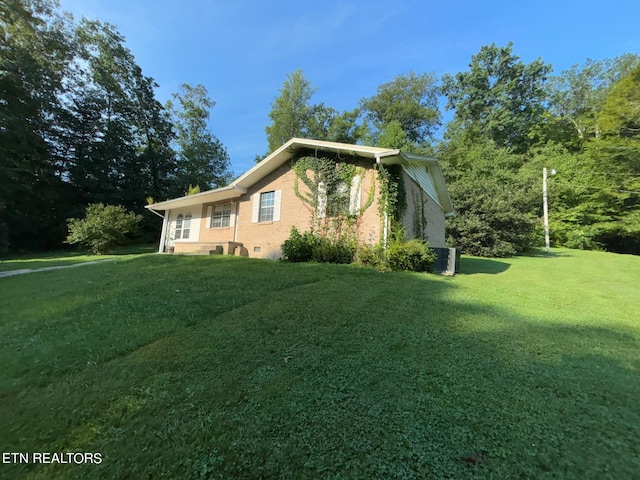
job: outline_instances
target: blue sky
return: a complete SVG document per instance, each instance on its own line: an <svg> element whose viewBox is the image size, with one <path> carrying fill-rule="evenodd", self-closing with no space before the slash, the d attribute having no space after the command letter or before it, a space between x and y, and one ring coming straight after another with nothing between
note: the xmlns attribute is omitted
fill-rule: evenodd
<svg viewBox="0 0 640 480"><path fill-rule="evenodd" d="M400 0L339 1L317 0L313 2L278 0L61 0L61 7L79 19L83 16L111 23L126 37L126 43L146 75L153 77L160 86L157 92L158 99L163 102L184 83L203 84L217 103L211 114L211 129L228 149L234 173L239 174L254 165L254 155L266 153L267 143L264 129L269 123L268 114L287 74L300 69L317 90L312 100L342 110L354 108L361 98L374 95L377 87L400 74L432 72L439 76L466 70L471 57L484 45L514 43L514 52L527 63L539 57L553 65L555 74L589 58L597 60L614 57L624 53L640 53L640 1L623 0L609 4L603 1L545 0L522 2L515 0L438 1Z"/></svg>

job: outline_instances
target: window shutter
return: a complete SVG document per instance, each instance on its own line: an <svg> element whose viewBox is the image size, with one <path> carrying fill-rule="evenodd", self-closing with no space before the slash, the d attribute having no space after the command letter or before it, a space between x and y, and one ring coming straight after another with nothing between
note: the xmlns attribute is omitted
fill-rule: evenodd
<svg viewBox="0 0 640 480"><path fill-rule="evenodd" d="M230 217L229 226L232 227L235 225L235 220L236 214L235 216L236 206L237 204L233 202L229 205L231 205L231 210Z"/></svg>
<svg viewBox="0 0 640 480"><path fill-rule="evenodd" d="M212 228L212 214L213 208L211 205L207 207L207 217L208 221L207 222L207 226L208 228Z"/></svg>
<svg viewBox="0 0 640 480"><path fill-rule="evenodd" d="M250 220L254 223L257 223L259 218L260 202L260 193L257 193L252 196L253 200L252 209L252 220Z"/></svg>
<svg viewBox="0 0 640 480"><path fill-rule="evenodd" d="M276 190L274 196L274 204L273 221L280 221L281 209L281 203L282 191L280 190Z"/></svg>
<svg viewBox="0 0 640 480"><path fill-rule="evenodd" d="M351 184L350 197L349 214L358 214L361 207L361 192L362 180L360 175L355 175L352 180Z"/></svg>
<svg viewBox="0 0 640 480"><path fill-rule="evenodd" d="M326 185L322 182L318 182L318 195L317 214L317 218L321 219L326 216L327 202L327 196Z"/></svg>

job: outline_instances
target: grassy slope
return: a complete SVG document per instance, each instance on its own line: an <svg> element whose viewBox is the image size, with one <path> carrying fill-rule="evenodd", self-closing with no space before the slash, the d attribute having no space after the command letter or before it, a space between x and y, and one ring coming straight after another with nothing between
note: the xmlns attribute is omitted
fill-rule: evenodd
<svg viewBox="0 0 640 480"><path fill-rule="evenodd" d="M463 274L454 278L412 274L381 273L344 266L300 265L215 257L149 256L107 264L0 279L0 360L4 368L0 378L0 451L65 451L102 452L102 465L0 465L0 475L30 478L156 478L163 475L175 478L469 478L632 478L640 469L640 391L639 258L593 252L559 251L555 257L524 257L497 261L463 257Z"/></svg>
<svg viewBox="0 0 640 480"><path fill-rule="evenodd" d="M37 269L47 267L52 267L72 265L85 262L116 258L120 258L127 255L133 255L143 253L151 253L157 251L157 248L145 245L125 247L117 248L112 254L104 255L90 255L75 251L62 251L33 254L19 254L2 257L0 257L0 272L25 269Z"/></svg>

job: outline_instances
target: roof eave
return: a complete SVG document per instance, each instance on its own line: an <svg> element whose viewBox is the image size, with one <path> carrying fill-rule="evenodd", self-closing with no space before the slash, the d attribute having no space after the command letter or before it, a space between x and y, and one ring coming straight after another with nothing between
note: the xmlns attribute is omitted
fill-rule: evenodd
<svg viewBox="0 0 640 480"><path fill-rule="evenodd" d="M162 202L158 202L144 207L152 211L161 210L167 210L175 208L181 208L204 203L235 198L239 197L247 192L246 188L233 184L231 185L195 194L176 198Z"/></svg>

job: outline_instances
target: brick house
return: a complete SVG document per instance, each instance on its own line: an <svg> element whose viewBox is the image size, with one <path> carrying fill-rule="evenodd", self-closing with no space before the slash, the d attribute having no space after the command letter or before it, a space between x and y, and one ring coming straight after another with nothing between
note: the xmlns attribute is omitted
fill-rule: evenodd
<svg viewBox="0 0 640 480"><path fill-rule="evenodd" d="M455 214L438 161L432 158L405 153L398 150L294 138L235 180L228 186L152 204L145 207L164 218L158 252L193 253L224 253L260 258L278 258L281 253L280 246L288 237L293 226L302 232L309 229L311 219L326 216L327 206L321 197L313 208L302 200L301 193L305 193L305 185L297 180L293 165L302 157L329 157L337 161L356 165L358 174L353 176L348 193L348 209L357 219L357 236L362 243L374 244L386 240L389 228L389 217L378 207L381 193L379 170L399 164L406 203L402 216L402 222L409 238L419 237L428 240L431 247L445 247L445 218Z"/></svg>

